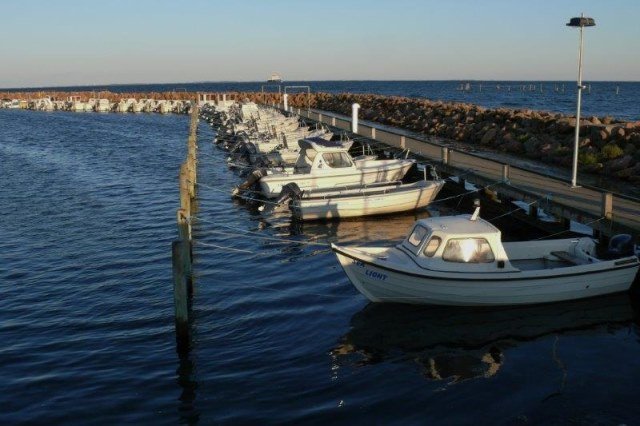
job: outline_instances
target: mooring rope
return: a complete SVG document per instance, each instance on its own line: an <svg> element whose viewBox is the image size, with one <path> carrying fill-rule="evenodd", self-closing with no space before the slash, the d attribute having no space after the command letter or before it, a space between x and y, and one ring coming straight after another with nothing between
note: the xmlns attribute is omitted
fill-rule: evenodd
<svg viewBox="0 0 640 426"><path fill-rule="evenodd" d="M574 232L570 230L572 229L568 229L556 233L537 238L536 240L540 240L558 235L569 232ZM589 222L581 224L587 226L600 221L607 218L604 216L597 219L595 219Z"/></svg>
<svg viewBox="0 0 640 426"><path fill-rule="evenodd" d="M520 207L490 219L486 219L490 222L507 216L517 212L521 210L524 210ZM531 206L546 198L547 197L545 197L533 201L529 203L527 203L527 206Z"/></svg>
<svg viewBox="0 0 640 426"><path fill-rule="evenodd" d="M192 244L199 245L216 248L226 250L237 252L247 253L254 254L255 252L248 250L240 249L232 248L234 247L222 246L210 243L206 243L196 240L192 240Z"/></svg>
<svg viewBox="0 0 640 426"><path fill-rule="evenodd" d="M218 192L225 193L234 197L244 199L250 201L258 201L263 203L277 206L279 204L274 202L257 198L249 197L239 194L233 195L226 191L203 183L196 182L195 184ZM242 192L249 192L258 194L262 193L259 191L245 190ZM188 181L192 184L194 182Z"/></svg>
<svg viewBox="0 0 640 426"><path fill-rule="evenodd" d="M263 239L268 241L285 242L294 244L298 244L318 246L329 247L330 243L311 242L295 240L277 237L272 237L257 235L257 238ZM212 234L228 236L247 236L243 234L239 234L217 230L210 230L202 233L204 235L208 235Z"/></svg>

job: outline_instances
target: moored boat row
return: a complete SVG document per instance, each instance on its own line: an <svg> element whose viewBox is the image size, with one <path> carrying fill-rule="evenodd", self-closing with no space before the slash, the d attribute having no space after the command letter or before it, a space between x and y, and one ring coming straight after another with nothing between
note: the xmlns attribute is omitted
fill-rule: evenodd
<svg viewBox="0 0 640 426"><path fill-rule="evenodd" d="M382 247L331 245L350 282L370 301L469 306L525 305L580 299L629 290L640 267L633 238L627 234L613 237L608 246L603 248L591 237L571 238L542 241L502 242L500 229L480 217L479 207L472 215L434 217L418 220L400 244ZM353 142L331 135L327 138L310 136L299 138L297 156L293 163L272 164L257 148L249 155L230 158L231 164L243 157L250 172L246 181L234 189L234 196L253 189L272 204L287 204L295 218L302 220L321 220L392 213L423 208L433 201L444 184L437 176L416 182L403 182L406 173L417 161L410 159L379 159L366 156L354 157L349 153ZM215 143L232 151L248 140L263 144L265 132L294 125L297 118L255 106L239 106L236 113L229 109L210 114L208 119L218 131ZM270 147L272 155L286 146Z"/></svg>
<svg viewBox="0 0 640 426"><path fill-rule="evenodd" d="M175 113L179 114L188 113L191 107L191 102L182 100L146 99L137 99L133 98L125 99L115 102L105 98L93 98L83 99L79 96L70 96L63 100L56 99L49 97L43 97L26 100L16 99L4 99L0 100L0 108L13 109L27 109L41 111L61 111L84 112L134 112L138 113L145 112L153 112L165 114L171 113Z"/></svg>
<svg viewBox="0 0 640 426"><path fill-rule="evenodd" d="M354 142L335 135L326 128L309 126L295 116L287 116L275 110L247 103L220 111L212 107L205 115L217 132L215 143L230 151L229 163L235 166L255 167L246 180L233 190L234 196L251 189L258 190L265 199L277 199L276 205L288 204L295 218L302 220L316 220L386 214L423 208L433 200L443 185L443 181L437 179L428 183L416 183L405 185L400 182L417 161L410 159L379 159L370 155L351 156L349 151ZM273 138L286 128L293 137L281 144ZM294 136L296 143L295 147L290 143Z"/></svg>

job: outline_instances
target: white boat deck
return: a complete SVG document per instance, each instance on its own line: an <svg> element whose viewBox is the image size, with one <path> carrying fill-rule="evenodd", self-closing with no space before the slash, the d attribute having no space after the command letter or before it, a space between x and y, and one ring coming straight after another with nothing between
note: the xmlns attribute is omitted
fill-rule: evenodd
<svg viewBox="0 0 640 426"><path fill-rule="evenodd" d="M514 267L524 271L540 270L561 268L575 266L575 264L571 262L563 260L552 260L545 258L538 258L534 259L527 259L511 260L510 262Z"/></svg>

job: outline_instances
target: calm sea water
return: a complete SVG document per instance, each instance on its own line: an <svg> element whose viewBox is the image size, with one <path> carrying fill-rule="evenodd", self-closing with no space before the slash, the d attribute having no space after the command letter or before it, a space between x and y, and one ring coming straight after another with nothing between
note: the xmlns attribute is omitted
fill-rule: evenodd
<svg viewBox="0 0 640 426"><path fill-rule="evenodd" d="M624 294L578 302L526 308L472 309L369 304L350 284L325 244L330 241L386 243L400 239L415 219L413 215L297 226L284 217L263 218L255 208L231 199L228 190L242 179L222 163L226 155L211 146L212 131L200 125L199 212L194 228L195 242L194 348L188 356L180 358L175 351L170 243L176 237L177 169L184 156L188 124L186 116L134 115L0 110L0 194L4 213L0 228L0 421L4 424L273 424L569 424L639 424L640 354L638 296ZM446 207L419 215L447 213Z"/></svg>
<svg viewBox="0 0 640 426"><path fill-rule="evenodd" d="M502 107L517 109L530 109L575 114L576 106L576 81L470 81L293 81L283 83L284 86L308 85L313 92L342 93L346 92L404 96L437 100L471 103L493 108ZM583 92L582 105L582 116L611 116L625 120L640 120L640 82L585 82L589 89ZM277 91L277 87L269 86L262 82L207 82L203 83L123 85L91 86L78 86L54 89L63 90L109 90L115 92L177 91L262 91ZM289 88L287 92L306 91L302 88ZM458 90L468 84L470 90Z"/></svg>

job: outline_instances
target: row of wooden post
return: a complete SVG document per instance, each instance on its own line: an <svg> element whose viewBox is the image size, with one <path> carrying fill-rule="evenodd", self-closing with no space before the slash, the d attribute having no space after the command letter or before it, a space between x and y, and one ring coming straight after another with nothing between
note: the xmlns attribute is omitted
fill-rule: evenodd
<svg viewBox="0 0 640 426"><path fill-rule="evenodd" d="M192 234L191 219L196 210L195 199L196 195L197 139L198 118L199 110L197 101L192 101L189 135L187 145L187 157L180 167L179 179L180 207L177 211L177 217L178 239L172 242L172 255L174 287L175 321L177 347L179 352L187 351L190 347L189 300L193 292L192 265Z"/></svg>

